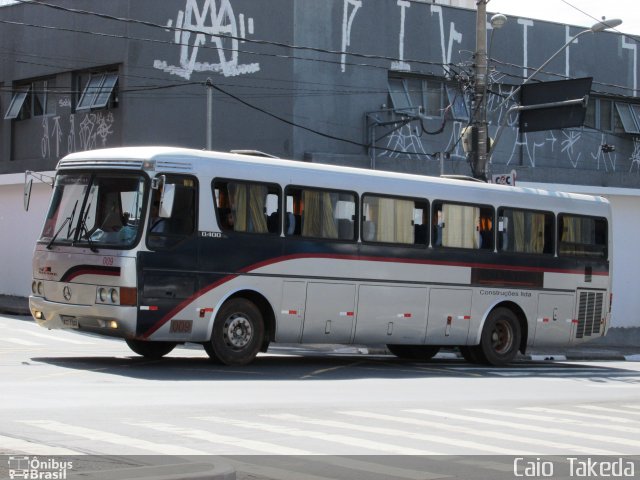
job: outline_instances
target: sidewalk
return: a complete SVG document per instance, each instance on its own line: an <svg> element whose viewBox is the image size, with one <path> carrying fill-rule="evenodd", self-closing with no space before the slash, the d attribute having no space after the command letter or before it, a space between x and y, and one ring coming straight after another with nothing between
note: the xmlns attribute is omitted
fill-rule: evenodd
<svg viewBox="0 0 640 480"><path fill-rule="evenodd" d="M584 344L575 346L557 347L535 347L528 349L527 354L519 358L537 361L546 360L553 360L560 361L567 360L580 361L584 360L595 361L640 361L640 327L634 328L611 328L606 337L600 337ZM27 298L23 297L4 295L0 295L0 314L30 316ZM388 350L383 346L364 347L356 346L317 345L321 349L331 349L334 353L355 354L389 354ZM456 358L460 356L457 352L444 350L438 354L438 358Z"/></svg>

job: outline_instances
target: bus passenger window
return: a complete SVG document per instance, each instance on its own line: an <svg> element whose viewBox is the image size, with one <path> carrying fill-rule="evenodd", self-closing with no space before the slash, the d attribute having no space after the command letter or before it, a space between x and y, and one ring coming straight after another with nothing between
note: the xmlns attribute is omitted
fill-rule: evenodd
<svg viewBox="0 0 640 480"><path fill-rule="evenodd" d="M370 195L364 195L362 207L363 211L362 240L366 242L372 242L426 245L428 233L425 218L428 207L426 202L411 199L386 197Z"/></svg>
<svg viewBox="0 0 640 480"><path fill-rule="evenodd" d="M559 255L570 256L581 256L599 258L607 258L607 223L606 219L593 217L573 215L561 214L558 219L559 225L558 231L559 239Z"/></svg>
<svg viewBox="0 0 640 480"><path fill-rule="evenodd" d="M480 249L494 251L493 208L440 202L435 202L433 213L433 246L473 249Z"/></svg>
<svg viewBox="0 0 640 480"><path fill-rule="evenodd" d="M346 240L354 240L356 235L354 221L356 213L356 198L354 194L348 192L326 191L307 188L301 188L287 187L286 195L285 234L289 236L298 236L316 238L322 238Z"/></svg>
<svg viewBox="0 0 640 480"><path fill-rule="evenodd" d="M264 234L280 234L280 198L279 187L275 185L240 181L215 181L214 186L214 193L219 226L222 231Z"/></svg>
<svg viewBox="0 0 640 480"><path fill-rule="evenodd" d="M519 253L553 254L553 240L554 218L552 213L506 208L500 208L498 212L498 249L501 251Z"/></svg>

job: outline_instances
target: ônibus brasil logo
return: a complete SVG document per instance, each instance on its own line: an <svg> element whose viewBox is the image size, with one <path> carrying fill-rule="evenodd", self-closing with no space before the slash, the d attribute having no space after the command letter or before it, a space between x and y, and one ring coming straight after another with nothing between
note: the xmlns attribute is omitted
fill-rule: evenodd
<svg viewBox="0 0 640 480"><path fill-rule="evenodd" d="M73 469L73 462L58 460L53 458L39 459L38 457L20 456L9 456L8 460L9 476L11 480L17 479L34 480L63 480L67 479L67 471Z"/></svg>

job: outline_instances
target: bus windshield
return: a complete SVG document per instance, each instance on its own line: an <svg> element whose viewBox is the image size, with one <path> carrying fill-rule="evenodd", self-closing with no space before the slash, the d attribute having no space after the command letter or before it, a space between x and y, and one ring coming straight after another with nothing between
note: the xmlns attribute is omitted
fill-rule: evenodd
<svg viewBox="0 0 640 480"><path fill-rule="evenodd" d="M93 174L85 173L65 173L57 176L50 206L40 240L44 242L65 244L86 243L93 249L102 246L121 248L132 247L138 238L138 231L142 221L145 187L145 181L143 175L135 174L98 172Z"/></svg>

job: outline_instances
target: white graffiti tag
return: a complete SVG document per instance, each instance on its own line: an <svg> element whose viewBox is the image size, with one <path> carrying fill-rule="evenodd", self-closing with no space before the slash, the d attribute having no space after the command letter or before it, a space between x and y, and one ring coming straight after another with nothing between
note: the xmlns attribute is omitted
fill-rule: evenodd
<svg viewBox="0 0 640 480"><path fill-rule="evenodd" d="M351 30L353 22L357 12L362 6L362 0L344 0L344 7L342 31L342 43L341 66L341 71L346 72L346 51L351 41ZM349 14L349 6L353 7Z"/></svg>
<svg viewBox="0 0 640 480"><path fill-rule="evenodd" d="M597 161L597 170L600 170L601 159L603 164L605 172L609 172L609 165L614 173L616 170L616 154L609 151L604 151L602 147L604 145L607 143L605 134L602 134L600 143L595 154L591 153L592 158Z"/></svg>
<svg viewBox="0 0 640 480"><path fill-rule="evenodd" d="M579 152L576 157L574 150L574 146L579 142L582 133L571 130L568 132L562 131L564 138L561 143L561 152L566 153L574 169L578 166L578 165L582 152Z"/></svg>
<svg viewBox="0 0 640 480"><path fill-rule="evenodd" d="M168 20L167 27L174 30L174 41L180 48L179 65L171 65L165 60L155 60L153 67L189 80L194 72L218 72L227 77L258 72L260 68L259 63L239 64L239 43L249 34L253 34L254 30L253 18L249 18L245 25L245 18L242 13L236 19L230 0L205 0L200 8L198 0L186 0L185 9L178 12L177 18L174 27L173 20ZM217 62L198 61L199 56L213 55L219 57ZM213 49L207 47L207 36L213 45Z"/></svg>
<svg viewBox="0 0 640 480"><path fill-rule="evenodd" d="M640 172L640 139L636 138L633 139L634 149L630 158L631 162L630 171L629 169L630 174L633 169L634 165L637 166L638 172L639 174Z"/></svg>

